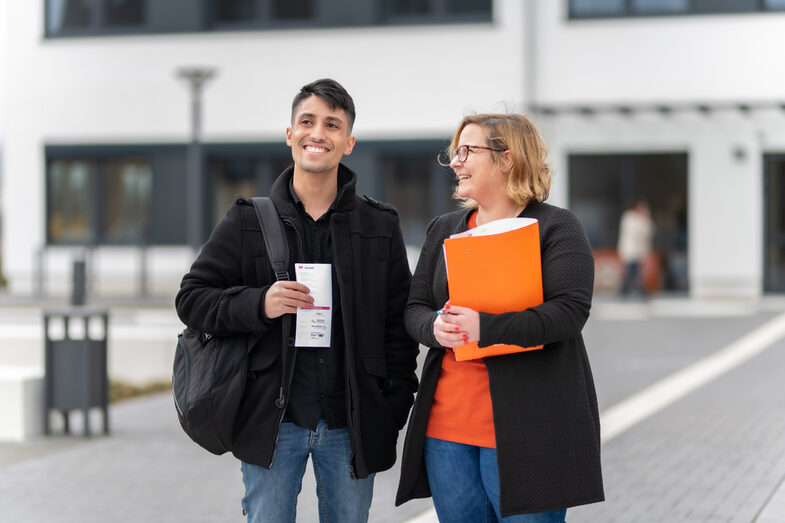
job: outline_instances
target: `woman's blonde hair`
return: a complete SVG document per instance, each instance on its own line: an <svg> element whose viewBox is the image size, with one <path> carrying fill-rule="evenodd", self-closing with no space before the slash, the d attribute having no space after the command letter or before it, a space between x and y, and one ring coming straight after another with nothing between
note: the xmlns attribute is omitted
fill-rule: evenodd
<svg viewBox="0 0 785 523"><path fill-rule="evenodd" d="M507 114L479 114L467 116L462 120L446 152L451 161L460 141L460 136L465 127L471 124L480 125L486 132L488 146L496 149L509 150L512 157L513 165L508 177L506 188L507 195L521 206L532 199L542 203L548 198L551 182L551 169L547 161L547 148L540 133L531 120L522 114L511 113ZM464 207L474 207L478 204L473 200L459 197L456 190L454 198L461 200ZM495 165L501 165L501 152L493 152Z"/></svg>

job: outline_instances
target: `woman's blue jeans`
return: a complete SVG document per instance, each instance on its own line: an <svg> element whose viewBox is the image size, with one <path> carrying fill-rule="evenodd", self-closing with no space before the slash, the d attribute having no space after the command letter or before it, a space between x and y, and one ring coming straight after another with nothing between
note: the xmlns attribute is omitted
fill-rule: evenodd
<svg viewBox="0 0 785 523"><path fill-rule="evenodd" d="M241 466L246 491L242 504L249 523L272 522L294 522L296 517L296 505L309 455L312 456L317 488L320 522L344 523L367 522L373 494L374 475L356 481L350 477L350 463L351 449L347 428L328 430L324 421L320 421L315 432L301 428L289 422L282 422L273 466L269 469L243 462Z"/></svg>
<svg viewBox="0 0 785 523"><path fill-rule="evenodd" d="M463 444L427 437L425 444L425 459L427 475L434 504L440 523L490 523L494 522L515 523L561 523L565 522L566 508L547 512L501 517L499 498L499 479L496 449Z"/></svg>

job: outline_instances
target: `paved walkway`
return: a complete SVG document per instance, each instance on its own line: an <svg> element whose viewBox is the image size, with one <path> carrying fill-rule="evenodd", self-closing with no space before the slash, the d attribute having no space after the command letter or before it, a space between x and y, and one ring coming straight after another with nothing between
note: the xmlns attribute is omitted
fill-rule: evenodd
<svg viewBox="0 0 785 523"><path fill-rule="evenodd" d="M203 451L190 441L177 424L170 394L161 394L118 404L111 409L112 434L108 437L59 436L20 444L0 444L0 521L11 523L101 523L113 521L149 523L243 522L240 501L243 491L239 462L229 455L215 456ZM394 509L394 490L397 484L397 471L377 475L371 521L398 522L406 520L431 506L429 500ZM298 508L300 522L318 521L315 487L310 469L306 474ZM77 428L82 426L75 411L72 420ZM92 420L94 428L100 427L98 416Z"/></svg>
<svg viewBox="0 0 785 523"><path fill-rule="evenodd" d="M785 367L785 340L781 336L776 342L744 363L700 387L602 445L607 502L570 510L568 521L576 522L785 522L785 387L782 380Z"/></svg>
<svg viewBox="0 0 785 523"><path fill-rule="evenodd" d="M785 338L779 337L762 349L664 405L603 444L603 460L607 502L568 510L568 522L785 522L785 388L782 377L785 369ZM106 437L55 436L20 444L0 444L0 521L17 523L64 522L240 522L241 476L237 462L229 456L214 457L192 444L178 427L170 395L162 394L111 406L112 436ZM642 390L647 390L679 370L702 363L743 336L780 317L783 307L779 304L766 308L710 305L701 312L692 305L673 315L674 307L658 308L661 304L621 304L599 302L586 331L603 413ZM371 522L402 522L414 520L434 522L430 500L416 500L395 509L393 501L398 469L378 475ZM309 470L300 497L298 521L317 521L313 479ZM77 413L73 413L72 426L81 427ZM92 426L100 427L98 412Z"/></svg>

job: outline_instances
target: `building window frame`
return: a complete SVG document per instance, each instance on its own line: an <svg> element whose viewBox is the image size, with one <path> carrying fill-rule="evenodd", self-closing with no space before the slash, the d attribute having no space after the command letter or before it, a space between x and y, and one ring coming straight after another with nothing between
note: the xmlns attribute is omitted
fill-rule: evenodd
<svg viewBox="0 0 785 523"><path fill-rule="evenodd" d="M44 236L47 246L127 246L131 245L168 246L187 244L187 207L190 203L182 199L183 189L188 183L187 166L187 144L48 145L44 146L45 172ZM407 202L397 201L383 180L385 161L390 158L414 161L420 168L428 195L418 205L415 217L403 212L401 219L403 228L420 226L422 230L432 218L458 208L458 202L452 198L456 181L450 169L438 164L437 157L449 144L449 140L428 139L424 140L377 140L363 141L362 151L345 158L345 164L360 174L358 192L403 207ZM229 195L233 181L241 180L249 193L246 197L267 194L272 183L292 161L290 149L282 142L249 143L205 143L202 154L203 212L211 218L203 220L202 241L206 241L217 222L222 218L234 195ZM151 175L149 195L144 207L147 227L139 237L126 236L122 241L108 241L103 231L106 216L104 188L101 174L112 161L130 157L147 159ZM86 162L89 180L73 180L71 208L61 201L59 235L52 232L55 209L54 198L67 199L67 193L52 184L52 165L59 161L70 162L79 161ZM407 240L413 246L423 239L410 234ZM229 164L239 160L239 170ZM65 182L70 175L60 175ZM68 231L78 231L68 237Z"/></svg>
<svg viewBox="0 0 785 523"><path fill-rule="evenodd" d="M205 3L207 23L209 30L215 31L250 30L300 28L313 28L322 26L317 7L319 0L311 0L314 16L289 19L273 17L274 0L250 0L255 9L252 16L246 19L234 20L218 20L216 0L210 0Z"/></svg>
<svg viewBox="0 0 785 523"><path fill-rule="evenodd" d="M424 0L427 7L426 13L408 14L399 14L394 11L394 0L383 0L381 10L385 23L389 25L411 25L441 23L487 23L493 20L493 1L489 1L489 9L475 12L459 13L450 9L450 0Z"/></svg>
<svg viewBox="0 0 785 523"><path fill-rule="evenodd" d="M46 155L46 179L45 236L47 245L135 245L149 243L152 213L151 200L154 189L154 161L149 152L142 149L121 151L76 148L69 150L56 150L48 149ZM111 182L108 178L118 173L110 171L117 166L117 162L127 162L146 165L146 180L135 180L150 185L141 215L136 208L130 210L131 219L137 222L138 233L119 234L119 239L113 239L108 220L110 215L109 205L106 196L106 190ZM89 166L82 189L88 194L76 195L86 207L82 212L84 234L76 236L68 233L70 226L63 226L63 237L53 232L57 222L57 213L56 199L62 199L64 195L56 190L53 176L57 175L56 167L60 162L69 163L80 162ZM66 213L72 222L81 211L71 209L69 205ZM134 205L138 204L137 195L131 195ZM68 178L72 177L69 171ZM119 173L123 177L125 173Z"/></svg>
<svg viewBox="0 0 785 523"><path fill-rule="evenodd" d="M684 0L685 4L683 9L642 9L636 5L636 0L621 0L618 8L612 8L595 12L580 11L577 4L582 0L566 0L567 6L568 19L576 21L598 19L641 18L683 16L692 16L752 13L764 14L769 13L785 12L785 2L780 5L771 5L769 0L746 0L746 5L736 5L732 6L720 4L706 0Z"/></svg>
<svg viewBox="0 0 785 523"><path fill-rule="evenodd" d="M785 293L785 273L784 262L778 262L775 267L771 259L775 257L772 251L780 248L785 253L785 228L780 229L781 225L775 229L772 223L776 218L773 213L781 211L785 205L785 198L771 186L785 185L785 154L767 153L763 155L764 170L763 175L763 207L762 211L763 235L763 280L762 289L764 294ZM777 205L777 208L773 208L773 204ZM776 176L779 180L773 180ZM779 201L776 200L779 195Z"/></svg>
<svg viewBox="0 0 785 523"><path fill-rule="evenodd" d="M151 29L148 16L150 11L149 6L149 0L140 0L141 19L139 23L124 24L118 23L110 23L107 19L108 13L105 7L106 0L80 0L88 9L90 13L90 20L88 24L82 27L67 27L56 29L52 27L53 7L52 2L58 0L44 0L44 38L64 38L86 36L101 36L135 34L145 34L153 32Z"/></svg>
<svg viewBox="0 0 785 523"><path fill-rule="evenodd" d="M47 39L90 37L125 36L195 32L251 31L351 27L377 27L382 26L466 23L492 23L493 0L483 0L488 6L482 5L477 12L462 12L456 3L464 0L423 0L428 6L426 13L409 15L398 15L393 12L393 2L399 0L347 0L340 2L333 0L309 0L311 16L289 18L272 16L276 2L286 0L248 0L254 9L247 17L230 20L219 20L217 0L177 0L178 4L193 6L189 16L179 16L183 8L171 7L164 9L157 4L158 0L141 0L141 21L129 24L110 24L107 19L106 0L43 0L43 36ZM55 7L59 1L64 7L68 1L80 2L89 12L89 20L84 26L72 27L59 27L53 21Z"/></svg>

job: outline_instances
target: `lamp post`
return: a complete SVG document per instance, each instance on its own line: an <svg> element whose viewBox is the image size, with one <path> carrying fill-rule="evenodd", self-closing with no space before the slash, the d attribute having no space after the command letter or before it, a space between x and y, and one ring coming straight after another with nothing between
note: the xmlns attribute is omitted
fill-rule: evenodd
<svg viewBox="0 0 785 523"><path fill-rule="evenodd" d="M201 96L204 85L216 75L216 69L209 67L184 67L177 70L177 77L186 80L190 86L191 96L191 139L188 147L186 195L187 207L187 236L189 244L196 254L201 246L203 207L202 166L201 121Z"/></svg>

